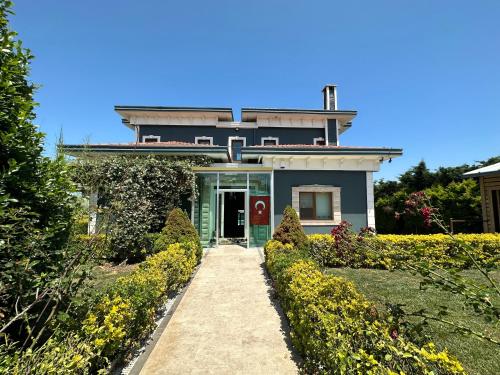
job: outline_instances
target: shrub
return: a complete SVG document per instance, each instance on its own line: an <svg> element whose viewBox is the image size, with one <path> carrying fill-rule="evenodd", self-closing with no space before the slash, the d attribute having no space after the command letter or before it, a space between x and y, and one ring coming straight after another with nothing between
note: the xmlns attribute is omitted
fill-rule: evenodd
<svg viewBox="0 0 500 375"><path fill-rule="evenodd" d="M313 234L307 236L310 244L310 255L319 265L323 267L335 265L339 265L336 250L334 237L330 235L320 234Z"/></svg>
<svg viewBox="0 0 500 375"><path fill-rule="evenodd" d="M43 155L44 136L34 123L36 118L35 107L36 85L29 80L30 63L33 57L29 50L25 49L9 24L12 2L7 0L0 0L0 212L0 327L12 323L3 332L16 340L23 340L37 335L44 325L40 312L45 304L50 304L48 295L45 290L60 284L60 278L72 266L68 266L68 259L74 255L67 246L73 223L73 217L76 207L76 197L72 194L75 188L69 177L66 163L59 154L53 160ZM68 297L67 291L57 290L62 300Z"/></svg>
<svg viewBox="0 0 500 375"><path fill-rule="evenodd" d="M462 269L466 269L472 267L472 260L461 251L460 242L473 245L475 259L484 267L500 267L500 234L459 234L454 236L458 239L458 243L453 241L450 237L444 234L420 235L382 235L362 237L358 236L352 237L352 246L353 250L349 253L344 252L339 254L334 244L335 240L332 236L317 234L308 236L310 243L311 255L321 266L334 267L342 267L391 269L406 264L415 264L422 261L446 268L452 267Z"/></svg>
<svg viewBox="0 0 500 375"><path fill-rule="evenodd" d="M295 210L291 207L287 206L284 210L282 219L280 223L276 228L273 235L273 239L281 242L284 244L291 244L301 249L307 248L308 244L308 240L301 225L299 218Z"/></svg>
<svg viewBox="0 0 500 375"><path fill-rule="evenodd" d="M271 240L266 246L266 265L275 283L282 306L290 322L292 341L297 350L303 355L306 372L312 373L331 374L364 373L380 374L384 373L395 374L399 373L418 374L463 374L464 371L460 363L445 351L438 352L432 343L419 347L402 337L389 319L383 317L365 297L356 290L353 284L342 278L324 275L315 262L301 257L299 252L289 245L280 245Z"/></svg>
<svg viewBox="0 0 500 375"><path fill-rule="evenodd" d="M157 239L155 240L154 249L156 252L164 250L170 244L186 242L190 242L196 245L196 257L197 261L201 261L202 252L202 248L198 232L189 219L186 213L181 208L175 208L169 214L165 225Z"/></svg>
<svg viewBox="0 0 500 375"><path fill-rule="evenodd" d="M31 373L42 374L80 374L93 373L108 366L113 359L121 359L140 345L141 341L145 339L154 328L156 313L164 303L168 293L175 291L187 282L196 265L196 244L187 242L182 244L171 244L165 250L148 258L131 274L120 278L106 290L96 296L80 324L74 324L78 327L69 333L62 330L57 331L53 338L37 349L20 352L9 346L0 344L0 373L17 374Z"/></svg>
<svg viewBox="0 0 500 375"><path fill-rule="evenodd" d="M92 157L85 153L71 163L73 180L80 186L85 194L92 192L99 192L98 210L101 226L108 234L115 260L120 262L124 260L135 262L143 261L146 255L147 243L146 234L159 232L164 225L168 212L175 207L179 207L183 202L196 193L195 175L192 168L198 166L208 165L208 158L195 156L183 157L177 157L154 155L131 156L132 155Z"/></svg>
<svg viewBox="0 0 500 375"><path fill-rule="evenodd" d="M191 243L177 244L168 245L166 250L152 256L142 263L138 269L127 276L118 279L116 283L103 293L89 313L83 324L82 329L85 337L92 337L94 346L102 356L109 358L121 353L126 353L138 345L151 331L154 327L154 320L156 312L163 303L168 293L176 290L187 282L196 264L195 245Z"/></svg>

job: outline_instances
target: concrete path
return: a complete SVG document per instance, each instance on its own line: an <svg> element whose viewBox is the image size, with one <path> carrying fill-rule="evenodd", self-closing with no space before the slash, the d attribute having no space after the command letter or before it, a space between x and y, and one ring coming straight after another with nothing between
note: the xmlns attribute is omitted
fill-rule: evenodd
<svg viewBox="0 0 500 375"><path fill-rule="evenodd" d="M142 368L140 375L166 374L294 374L298 372L282 326L283 322L270 297L259 253L256 249L246 249L231 245L209 250L207 255L155 347Z"/></svg>

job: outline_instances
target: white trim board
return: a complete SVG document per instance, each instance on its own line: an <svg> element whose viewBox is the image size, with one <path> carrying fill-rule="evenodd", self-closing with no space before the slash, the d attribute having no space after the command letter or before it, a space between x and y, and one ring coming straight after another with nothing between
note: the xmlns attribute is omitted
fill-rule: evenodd
<svg viewBox="0 0 500 375"><path fill-rule="evenodd" d="M317 141L321 141L325 142L325 146L326 145L328 144L328 140L323 137L315 137L317 138L313 138L313 143L314 145L318 145Z"/></svg>
<svg viewBox="0 0 500 375"><path fill-rule="evenodd" d="M198 141L201 140L208 140L210 141L210 145L213 145L213 137L203 136L196 136L195 139L195 144L199 144Z"/></svg>
<svg viewBox="0 0 500 375"><path fill-rule="evenodd" d="M270 156L264 156L262 158L262 166L272 168L276 170L331 170L366 171L378 171L380 167L380 162L378 158L370 157L363 158L359 157L355 158L351 156L342 157L336 156Z"/></svg>
<svg viewBox="0 0 500 375"><path fill-rule="evenodd" d="M367 202L367 226L375 229L375 218L374 195L374 189L373 172L367 170L366 175L366 180Z"/></svg>
<svg viewBox="0 0 500 375"><path fill-rule="evenodd" d="M143 135L142 138L142 143L146 143L146 139L156 139L155 143L156 142L160 142L161 140L161 136L151 135ZM154 142L149 142L152 143Z"/></svg>
<svg viewBox="0 0 500 375"><path fill-rule="evenodd" d="M279 145L279 137L261 137L261 145L264 146L264 141L267 141L272 140L276 141L276 145Z"/></svg>

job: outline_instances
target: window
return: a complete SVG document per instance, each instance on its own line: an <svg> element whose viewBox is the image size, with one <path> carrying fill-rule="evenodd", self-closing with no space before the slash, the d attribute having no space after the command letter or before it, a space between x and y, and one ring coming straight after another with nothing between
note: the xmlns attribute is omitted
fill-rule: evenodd
<svg viewBox="0 0 500 375"><path fill-rule="evenodd" d="M147 135L149 136L143 136L142 138L142 142L145 143L155 143L160 142L161 137L159 136L151 135Z"/></svg>
<svg viewBox="0 0 500 375"><path fill-rule="evenodd" d="M313 139L314 143L314 145L326 145L325 139L321 137L317 138L315 138Z"/></svg>
<svg viewBox="0 0 500 375"><path fill-rule="evenodd" d="M304 220L332 220L332 192L300 192L299 196L300 218Z"/></svg>
<svg viewBox="0 0 500 375"><path fill-rule="evenodd" d="M340 223L341 219L341 202L340 187L325 185L303 185L292 188L292 207L298 212L302 225L336 225Z"/></svg>
<svg viewBox="0 0 500 375"><path fill-rule="evenodd" d="M213 137L207 137L203 136L201 137L195 137L195 144L202 145L213 145Z"/></svg>
<svg viewBox="0 0 500 375"><path fill-rule="evenodd" d="M279 143L279 139L276 137L262 137L261 140L261 145L266 146L278 145Z"/></svg>
<svg viewBox="0 0 500 375"><path fill-rule="evenodd" d="M229 137L229 142L231 157L233 162L236 161L241 161L242 159L242 148L245 147L246 143L246 138L242 137Z"/></svg>

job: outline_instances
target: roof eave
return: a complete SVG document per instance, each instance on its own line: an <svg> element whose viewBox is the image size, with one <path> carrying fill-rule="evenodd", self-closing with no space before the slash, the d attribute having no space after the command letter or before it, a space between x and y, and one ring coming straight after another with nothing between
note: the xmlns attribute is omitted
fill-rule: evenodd
<svg viewBox="0 0 500 375"><path fill-rule="evenodd" d="M224 160L229 160L229 156L227 147L220 146L202 147L148 147L143 146L139 147L129 146L113 146L81 145L63 145L60 150L66 154L72 156L79 156L85 153L88 153L93 155L104 154L156 154L180 156L189 156L193 155L215 157L221 158Z"/></svg>
<svg viewBox="0 0 500 375"><path fill-rule="evenodd" d="M188 113L197 114L204 113L226 115L230 115L230 121L234 121L234 117L233 113L232 108L224 107L184 107L150 106L141 106L119 105L115 105L114 110L118 113L124 118L127 119L129 113L138 112L146 112L169 113Z"/></svg>
<svg viewBox="0 0 500 375"><path fill-rule="evenodd" d="M324 149L302 148L261 148L257 147L247 148L242 148L242 154L255 155L350 155L361 156L370 155L395 157L402 156L404 150L391 148L385 149L372 149L368 148L364 149L361 148L357 149Z"/></svg>

